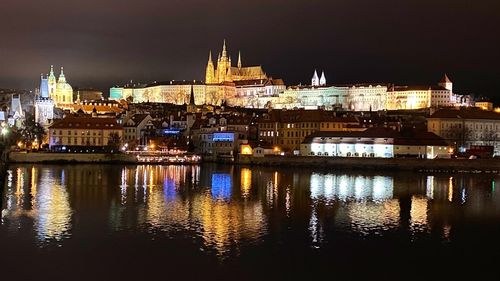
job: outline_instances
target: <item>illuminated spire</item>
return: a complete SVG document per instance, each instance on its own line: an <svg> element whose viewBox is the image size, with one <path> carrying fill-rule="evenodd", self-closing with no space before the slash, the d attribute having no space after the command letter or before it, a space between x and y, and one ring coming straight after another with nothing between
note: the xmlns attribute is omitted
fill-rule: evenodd
<svg viewBox="0 0 500 281"><path fill-rule="evenodd" d="M50 67L50 71L49 75L54 75L53 66L52 64Z"/></svg>
<svg viewBox="0 0 500 281"><path fill-rule="evenodd" d="M320 82L319 84L319 78L316 70L315 69L314 74L311 81L312 86L319 86Z"/></svg>
<svg viewBox="0 0 500 281"><path fill-rule="evenodd" d="M237 67L240 68L242 67L241 54L240 50L238 53L238 60Z"/></svg>
<svg viewBox="0 0 500 281"><path fill-rule="evenodd" d="M64 73L64 69L62 66L61 69L60 75L58 81L60 83L66 82L66 79Z"/></svg>
<svg viewBox="0 0 500 281"><path fill-rule="evenodd" d="M223 47L222 56L223 58L227 57L226 41L224 38Z"/></svg>
<svg viewBox="0 0 500 281"><path fill-rule="evenodd" d="M215 81L215 70L214 65L212 59L212 54L210 50L209 55L209 57L207 66L206 70L205 83L214 83Z"/></svg>
<svg viewBox="0 0 500 281"><path fill-rule="evenodd" d="M326 79L324 71L322 71L322 73L321 77L319 81L320 86L325 86L326 84Z"/></svg>

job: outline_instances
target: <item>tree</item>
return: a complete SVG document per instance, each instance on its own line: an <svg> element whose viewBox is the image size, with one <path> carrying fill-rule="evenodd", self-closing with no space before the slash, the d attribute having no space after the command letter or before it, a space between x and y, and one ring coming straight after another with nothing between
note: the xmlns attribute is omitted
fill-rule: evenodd
<svg viewBox="0 0 500 281"><path fill-rule="evenodd" d="M116 132L112 132L114 133L110 133L107 146L107 151L112 153L120 151L119 150L121 142L121 138L119 134Z"/></svg>
<svg viewBox="0 0 500 281"><path fill-rule="evenodd" d="M21 139L26 143L26 147L30 147L34 141L38 141L38 148L40 148L44 138L46 135L46 131L44 127L34 120L36 119L33 114L27 113L24 121L23 122L22 127L20 131Z"/></svg>

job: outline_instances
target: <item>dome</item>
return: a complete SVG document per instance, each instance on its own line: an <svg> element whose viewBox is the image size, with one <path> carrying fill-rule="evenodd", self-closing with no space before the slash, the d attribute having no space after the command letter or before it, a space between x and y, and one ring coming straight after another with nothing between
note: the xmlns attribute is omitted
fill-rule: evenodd
<svg viewBox="0 0 500 281"><path fill-rule="evenodd" d="M73 101L73 90L71 86L66 80L63 70L63 68L61 68L61 73L58 80L56 87L56 101L60 103L72 103Z"/></svg>

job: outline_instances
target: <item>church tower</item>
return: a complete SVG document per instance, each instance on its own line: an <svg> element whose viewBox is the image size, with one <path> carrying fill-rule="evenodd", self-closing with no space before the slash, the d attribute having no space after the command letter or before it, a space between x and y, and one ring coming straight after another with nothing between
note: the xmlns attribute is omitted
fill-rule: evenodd
<svg viewBox="0 0 500 281"><path fill-rule="evenodd" d="M311 85L314 86L319 86L320 84L319 78L316 70L315 69L313 76L311 80Z"/></svg>
<svg viewBox="0 0 500 281"><path fill-rule="evenodd" d="M241 53L242 52L238 52L238 61L237 65L238 69L241 69L242 68Z"/></svg>
<svg viewBox="0 0 500 281"><path fill-rule="evenodd" d="M47 79L48 81L48 85L49 97L53 100L57 99L56 98L56 90L57 82L53 69L53 65L51 65L49 75Z"/></svg>
<svg viewBox="0 0 500 281"><path fill-rule="evenodd" d="M212 54L210 50L206 71L205 83L207 84L216 83L215 78L215 72L214 65L212 59Z"/></svg>
<svg viewBox="0 0 500 281"><path fill-rule="evenodd" d="M453 84L452 82L448 77L446 73L438 85L450 91L451 92L453 92Z"/></svg>
<svg viewBox="0 0 500 281"><path fill-rule="evenodd" d="M218 62L217 68L218 82L218 83L222 83L228 81L227 76L228 71L231 66L231 62L229 57L228 56L227 52L226 43L224 39L222 54Z"/></svg>
<svg viewBox="0 0 500 281"><path fill-rule="evenodd" d="M326 86L327 82L326 81L326 77L324 71L322 71L322 73L321 77L319 81L319 85L322 86Z"/></svg>
<svg viewBox="0 0 500 281"><path fill-rule="evenodd" d="M42 74L40 84L40 94L35 100L35 121L41 125L47 127L49 123L54 117L54 104L53 100L49 96L49 77L44 78ZM53 75L53 70L52 73Z"/></svg>
<svg viewBox="0 0 500 281"><path fill-rule="evenodd" d="M194 84L193 86L192 84L190 93L189 104L187 106L187 112L190 113L194 113L196 112L196 108L194 92Z"/></svg>

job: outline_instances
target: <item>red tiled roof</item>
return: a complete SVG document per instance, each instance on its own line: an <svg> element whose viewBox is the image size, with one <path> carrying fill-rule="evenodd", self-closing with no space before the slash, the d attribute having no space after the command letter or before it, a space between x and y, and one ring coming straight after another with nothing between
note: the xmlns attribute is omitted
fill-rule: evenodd
<svg viewBox="0 0 500 281"><path fill-rule="evenodd" d="M70 128L75 129L80 129L84 128L93 129L123 129L117 122L115 118L106 118L83 116L69 116L62 119L54 122L50 127L52 129L66 129Z"/></svg>
<svg viewBox="0 0 500 281"><path fill-rule="evenodd" d="M496 120L500 120L500 114L493 111L488 111L476 108L466 108L456 109L446 108L444 109L440 109L430 116L430 118L434 118L457 119L479 119Z"/></svg>

